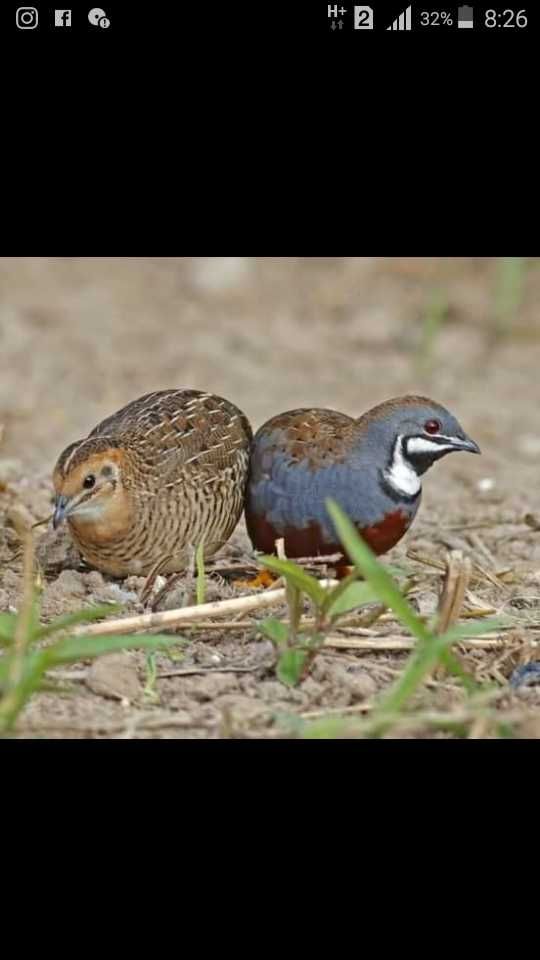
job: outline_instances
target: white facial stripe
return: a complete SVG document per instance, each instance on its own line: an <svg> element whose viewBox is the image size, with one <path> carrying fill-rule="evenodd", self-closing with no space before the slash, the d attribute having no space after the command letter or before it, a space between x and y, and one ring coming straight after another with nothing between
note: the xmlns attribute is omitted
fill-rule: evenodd
<svg viewBox="0 0 540 960"><path fill-rule="evenodd" d="M394 448L391 466L384 473L385 478L397 493L413 496L417 494L421 488L420 480L411 464L402 456L402 437L398 436Z"/></svg>
<svg viewBox="0 0 540 960"><path fill-rule="evenodd" d="M435 453L445 450L453 449L454 446L450 438L441 436L440 440L448 440L448 443L441 443L432 441L424 437L412 437L407 440L407 450L409 454Z"/></svg>

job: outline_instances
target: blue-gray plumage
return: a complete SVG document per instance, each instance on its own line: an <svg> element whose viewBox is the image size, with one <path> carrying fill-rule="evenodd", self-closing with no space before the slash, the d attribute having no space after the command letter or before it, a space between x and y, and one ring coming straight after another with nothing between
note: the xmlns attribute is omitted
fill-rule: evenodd
<svg viewBox="0 0 540 960"><path fill-rule="evenodd" d="M284 538L286 556L294 557L333 553L341 550L325 506L325 498L332 497L339 503L376 553L383 553L397 543L416 515L421 497L420 477L434 461L454 450L479 451L477 445L467 437L457 420L443 407L426 398L409 396L386 401L356 420L336 411L321 409L299 409L275 416L259 429L252 443L246 503L246 520L249 534L255 549L272 553L276 538Z"/></svg>

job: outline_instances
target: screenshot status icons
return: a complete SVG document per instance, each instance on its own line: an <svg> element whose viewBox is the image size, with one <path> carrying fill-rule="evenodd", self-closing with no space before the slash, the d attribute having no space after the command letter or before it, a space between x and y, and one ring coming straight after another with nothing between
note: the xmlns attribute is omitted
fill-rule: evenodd
<svg viewBox="0 0 540 960"><path fill-rule="evenodd" d="M105 10L100 7L91 7L86 11L66 9L42 9L32 6L20 6L15 9L15 25L20 30L33 30L51 27L69 32L72 25L76 23L78 27L87 22L93 27L97 27L101 30L106 30L111 26L111 21Z"/></svg>
<svg viewBox="0 0 540 960"><path fill-rule="evenodd" d="M404 4L401 9L394 4L366 5L327 3L327 23L331 32L336 34L354 31L386 31L399 32L424 31L428 28L435 30L471 30L475 28L484 30L511 29L515 31L523 30L528 24L528 12L526 8L518 9L519 1L514 9L464 4L455 6L445 5L443 0L441 4L442 9L426 9L423 4ZM388 9L389 5L394 9L392 14Z"/></svg>

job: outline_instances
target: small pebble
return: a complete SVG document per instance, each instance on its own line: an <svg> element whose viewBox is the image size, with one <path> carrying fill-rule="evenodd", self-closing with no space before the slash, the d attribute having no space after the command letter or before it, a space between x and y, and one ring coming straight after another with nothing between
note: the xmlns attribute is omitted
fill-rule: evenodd
<svg viewBox="0 0 540 960"><path fill-rule="evenodd" d="M105 585L104 579L101 573L97 570L93 570L83 576L83 579L86 584L88 590L93 592L102 589Z"/></svg>
<svg viewBox="0 0 540 960"><path fill-rule="evenodd" d="M478 491L482 493L491 491L495 488L496 482L492 477L486 477L479 480L476 485Z"/></svg>
<svg viewBox="0 0 540 960"><path fill-rule="evenodd" d="M92 663L86 676L86 684L90 690L100 696L131 702L137 699L141 691L137 668L129 656L124 653L117 654L113 653L101 657Z"/></svg>
<svg viewBox="0 0 540 960"><path fill-rule="evenodd" d="M158 610L161 611L171 610L180 608L186 605L186 592L183 587L179 587L168 592L158 605Z"/></svg>
<svg viewBox="0 0 540 960"><path fill-rule="evenodd" d="M116 583L110 583L101 592L104 602L116 602L120 603L137 602L139 598L135 592L122 589L120 585Z"/></svg>

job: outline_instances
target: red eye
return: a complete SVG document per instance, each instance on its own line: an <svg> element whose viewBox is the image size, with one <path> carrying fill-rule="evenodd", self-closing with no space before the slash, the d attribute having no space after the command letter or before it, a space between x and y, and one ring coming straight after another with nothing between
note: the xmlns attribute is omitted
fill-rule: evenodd
<svg viewBox="0 0 540 960"><path fill-rule="evenodd" d="M441 425L439 421L435 419L432 419L425 422L424 427L425 431L430 434L435 434L439 432L441 428Z"/></svg>

